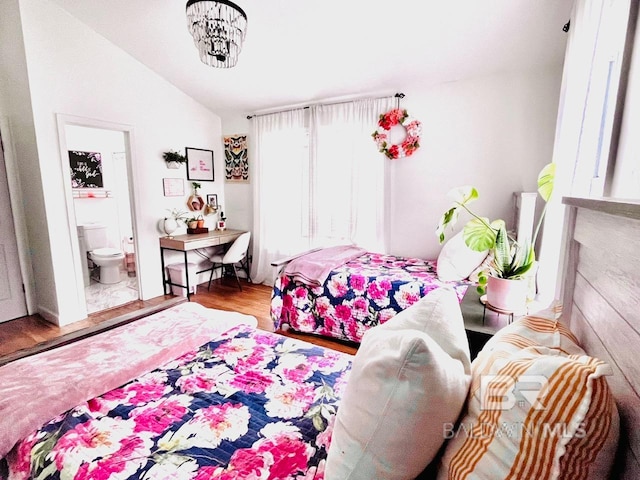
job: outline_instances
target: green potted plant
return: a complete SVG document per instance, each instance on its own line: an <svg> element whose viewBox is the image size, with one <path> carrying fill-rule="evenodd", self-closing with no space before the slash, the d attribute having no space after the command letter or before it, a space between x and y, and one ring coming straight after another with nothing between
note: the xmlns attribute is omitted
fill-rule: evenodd
<svg viewBox="0 0 640 480"><path fill-rule="evenodd" d="M168 208L169 215L164 217L162 227L166 234L170 237L173 233L173 232L179 228L181 222L184 224L187 212L181 211L174 209L169 210Z"/></svg>
<svg viewBox="0 0 640 480"><path fill-rule="evenodd" d="M188 228L190 229L194 229L198 228L198 218L197 216L193 216L186 219L185 222Z"/></svg>
<svg viewBox="0 0 640 480"><path fill-rule="evenodd" d="M436 230L441 244L445 239L445 228L455 225L462 210L473 216L463 228L463 238L468 247L476 251L489 251L492 258L488 269L479 276L478 292L482 294L486 288L488 304L504 311L524 311L528 289L528 277L536 260L534 246L553 190L555 178L555 164L551 163L542 168L538 176L538 192L545 202L545 206L536 226L532 240L521 245L508 235L505 221L501 219L491 221L485 217L481 217L469 209L468 205L478 198L478 191L472 186L458 187L448 194L454 198L454 205L442 215Z"/></svg>
<svg viewBox="0 0 640 480"><path fill-rule="evenodd" d="M177 169L181 165L187 161L186 157L180 153L176 151L171 150L163 153L163 158L166 163L168 168Z"/></svg>

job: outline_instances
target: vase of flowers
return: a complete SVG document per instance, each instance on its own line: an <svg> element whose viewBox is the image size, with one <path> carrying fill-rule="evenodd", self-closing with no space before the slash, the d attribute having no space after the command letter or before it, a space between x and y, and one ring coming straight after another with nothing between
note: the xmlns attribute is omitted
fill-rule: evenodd
<svg viewBox="0 0 640 480"><path fill-rule="evenodd" d="M454 198L454 205L443 214L436 231L441 243L445 240L445 229L455 224L461 211L465 211L473 217L463 228L463 238L468 247L476 251L489 251L492 259L487 269L479 275L478 290L480 294L487 293L487 303L495 308L511 312L521 312L525 308L531 280L529 276L535 271L536 259L534 247L553 190L555 178L555 164L550 163L541 170L538 176L538 193L546 203L538 222L532 239L521 245L508 235L505 221L501 219L491 221L487 218L478 215L469 209L468 205L479 197L478 192L474 187L467 186L456 188L448 194Z"/></svg>

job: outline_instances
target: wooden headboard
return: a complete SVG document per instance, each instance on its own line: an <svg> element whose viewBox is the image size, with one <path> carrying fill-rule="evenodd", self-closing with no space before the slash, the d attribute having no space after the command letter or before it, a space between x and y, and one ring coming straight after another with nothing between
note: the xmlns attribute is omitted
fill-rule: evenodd
<svg viewBox="0 0 640 480"><path fill-rule="evenodd" d="M620 443L613 478L640 479L640 220L640 202L629 201L564 198L563 202L568 208L566 228L567 240L567 249L565 257L563 292L563 320L576 335L587 353L609 363L615 373L606 378L615 397L621 420Z"/></svg>

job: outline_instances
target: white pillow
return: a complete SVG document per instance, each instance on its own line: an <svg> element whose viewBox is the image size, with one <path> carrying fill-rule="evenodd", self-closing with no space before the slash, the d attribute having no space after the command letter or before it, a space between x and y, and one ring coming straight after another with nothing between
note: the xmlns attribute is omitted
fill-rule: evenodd
<svg viewBox="0 0 640 480"><path fill-rule="evenodd" d="M437 273L439 280L447 282L452 281L459 281L468 278L471 273L481 264L488 254L488 249L482 252L478 252L471 249L465 244L462 231L450 239L443 247L437 259Z"/></svg>
<svg viewBox="0 0 640 480"><path fill-rule="evenodd" d="M436 289L430 292L411 307L402 311L383 324L378 327L385 330L397 330L413 329L426 333L451 357L462 362L465 374L470 374L470 351L459 301L456 293L451 287L447 286Z"/></svg>
<svg viewBox="0 0 640 480"><path fill-rule="evenodd" d="M432 461L444 442L443 428L456 421L462 409L470 381L468 348L457 298L452 290L443 290L431 293L387 323L373 328L366 333L354 359L350 376L337 414L325 470L325 480L369 480L374 479L397 480L414 479ZM449 294L456 298L451 318L446 317ZM454 358L437 343L436 338L442 340L445 347L462 358ZM427 334L432 329L433 337Z"/></svg>

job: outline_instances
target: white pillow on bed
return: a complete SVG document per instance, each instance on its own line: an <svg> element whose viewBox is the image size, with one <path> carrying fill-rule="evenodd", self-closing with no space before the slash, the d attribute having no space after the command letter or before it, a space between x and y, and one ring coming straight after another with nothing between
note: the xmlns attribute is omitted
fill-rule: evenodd
<svg viewBox="0 0 640 480"><path fill-rule="evenodd" d="M437 259L437 273L439 280L447 282L452 281L459 281L468 278L471 274L484 260L487 256L488 250L482 252L478 252L471 249L465 244L462 231L450 239L443 247Z"/></svg>
<svg viewBox="0 0 640 480"><path fill-rule="evenodd" d="M456 421L462 409L470 381L469 351L457 298L452 290L439 288L385 324L373 328L366 333L354 359L350 376L337 414L325 471L326 480L384 479L389 480L414 479L433 459L444 442L443 426Z"/></svg>

